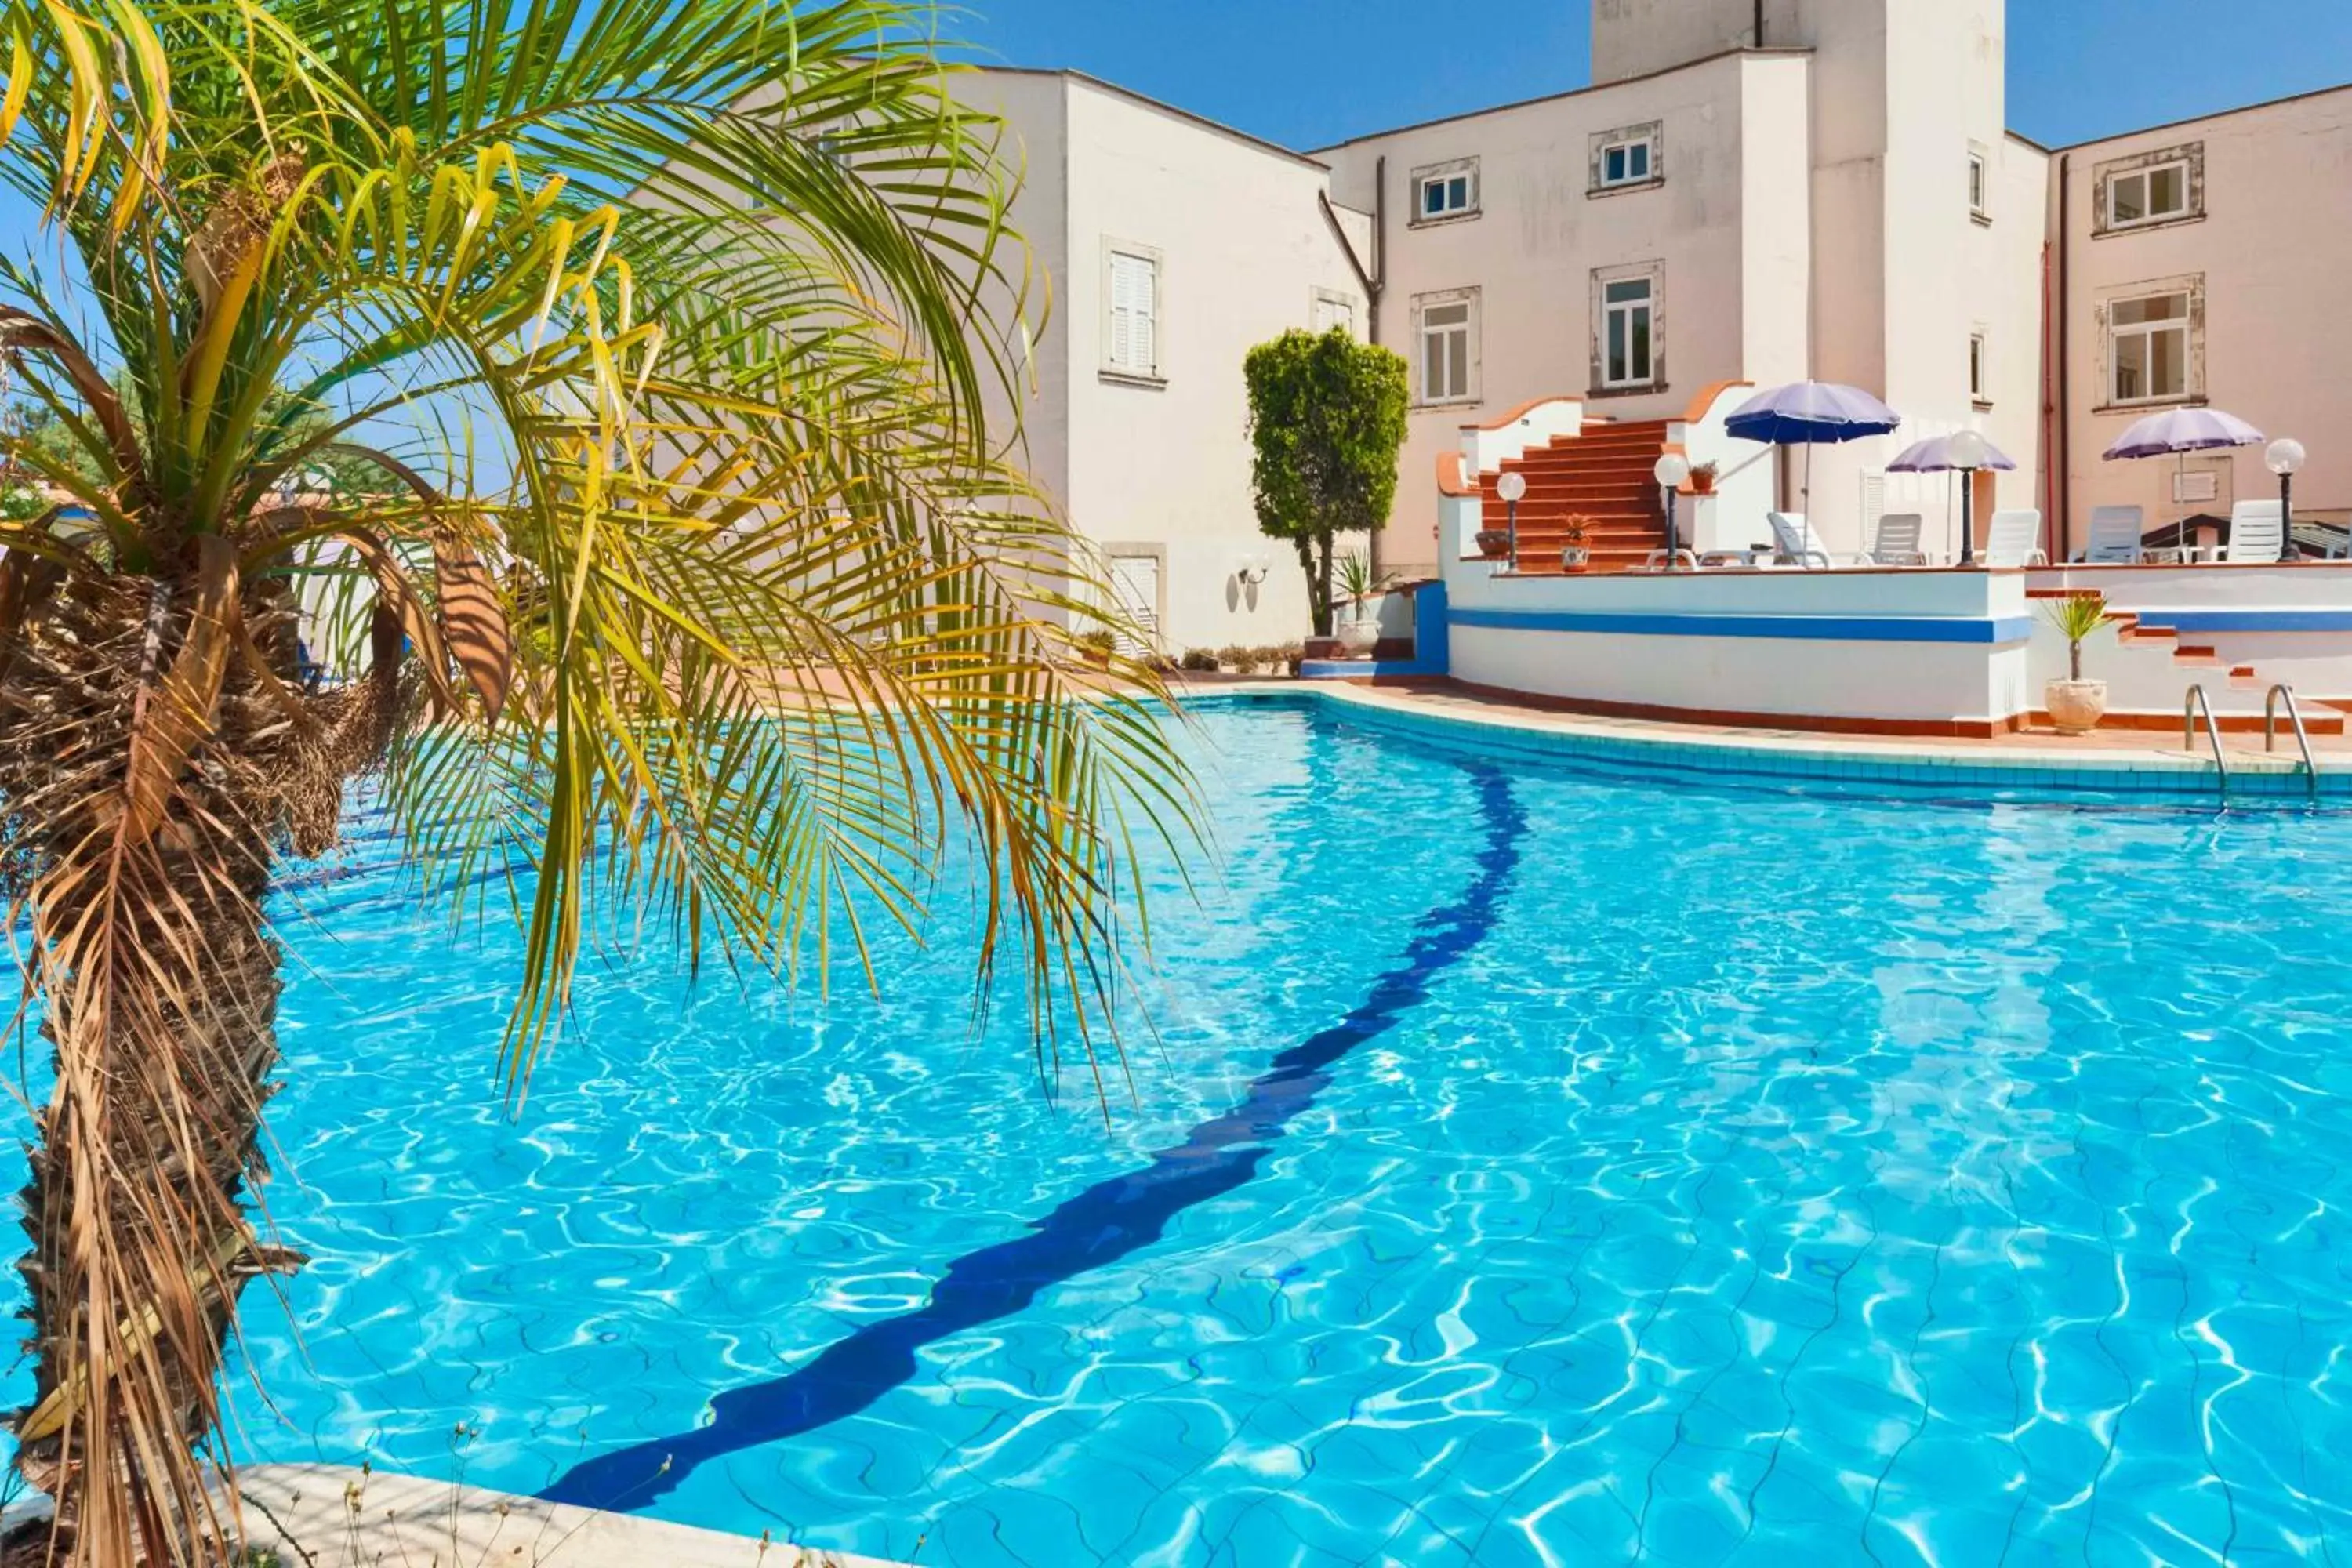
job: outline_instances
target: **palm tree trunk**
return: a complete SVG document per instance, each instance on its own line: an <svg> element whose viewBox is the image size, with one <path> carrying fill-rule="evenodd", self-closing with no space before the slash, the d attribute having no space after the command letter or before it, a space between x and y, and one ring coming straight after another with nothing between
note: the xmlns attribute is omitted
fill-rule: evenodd
<svg viewBox="0 0 2352 1568"><path fill-rule="evenodd" d="M28 963L56 1073L24 1193L36 1403L17 1419L20 1471L55 1502L55 1516L0 1547L0 1561L84 1565L229 1562L237 1531L203 1460L217 1437L222 1357L240 1290L256 1275L297 1267L299 1256L262 1243L246 1212L248 1189L265 1175L258 1134L274 1062L278 955L261 912L278 843L320 844L319 786L341 781L334 749L250 668L227 685L159 826L142 837L124 826L132 755L165 692L156 673L187 627L188 586L118 581L83 586L5 649L14 667L0 694L0 793L18 823L52 824L37 838L8 841L6 874L35 937ZM278 613L257 605L248 622Z"/></svg>

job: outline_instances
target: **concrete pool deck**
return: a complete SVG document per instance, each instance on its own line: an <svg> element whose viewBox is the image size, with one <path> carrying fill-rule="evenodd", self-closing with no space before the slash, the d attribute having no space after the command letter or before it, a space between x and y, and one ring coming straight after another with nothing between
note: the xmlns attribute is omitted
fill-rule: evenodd
<svg viewBox="0 0 2352 1568"><path fill-rule="evenodd" d="M2222 785L2200 728L2197 749L2183 751L2177 731L2107 730L2071 738L2042 728L1987 738L1895 737L1597 716L1520 702L1443 679L1374 684L1332 680L1264 680L1195 684L1178 689L1187 698L1280 698L1326 702L1370 725L1389 723L1506 753L1539 752L1648 770L1887 784L1899 786L2148 795L2178 799L2220 799ZM2265 752L2261 734L2234 731L2221 736L2231 799L2292 803L2314 793L2291 731L2280 734L2280 750ZM2352 800L2352 737L2314 736L2317 795Z"/></svg>
<svg viewBox="0 0 2352 1568"><path fill-rule="evenodd" d="M269 1464L238 1471L250 1547L278 1554L279 1568L905 1568L873 1557L820 1551L622 1514L607 1513L436 1480L324 1464Z"/></svg>

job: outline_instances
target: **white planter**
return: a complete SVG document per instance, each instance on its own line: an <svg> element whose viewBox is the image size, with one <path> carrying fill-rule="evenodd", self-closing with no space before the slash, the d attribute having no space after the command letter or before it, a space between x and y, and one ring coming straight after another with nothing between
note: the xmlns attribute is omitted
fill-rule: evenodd
<svg viewBox="0 0 2352 1568"><path fill-rule="evenodd" d="M2084 734L2096 728L2107 709L2107 683L2102 680L2058 679L2047 682L2044 705L2060 734Z"/></svg>
<svg viewBox="0 0 2352 1568"><path fill-rule="evenodd" d="M1380 638L1379 623L1375 619L1355 618L1338 624L1335 633L1343 651L1351 658L1370 656Z"/></svg>

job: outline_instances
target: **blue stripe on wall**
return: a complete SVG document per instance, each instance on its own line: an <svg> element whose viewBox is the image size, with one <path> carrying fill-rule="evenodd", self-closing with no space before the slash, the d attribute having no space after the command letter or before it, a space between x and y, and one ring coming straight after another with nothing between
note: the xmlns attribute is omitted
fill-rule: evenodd
<svg viewBox="0 0 2352 1568"><path fill-rule="evenodd" d="M1998 645L2027 640L2032 632L2030 616L1971 617L1720 615L1702 613L1610 613L1457 608L1451 613L1454 626L1507 630L1586 633L1606 635Z"/></svg>
<svg viewBox="0 0 2352 1568"><path fill-rule="evenodd" d="M2136 612L2141 625L2151 629L2187 632L2352 632L2352 609L2297 609L2228 608L2201 610L2153 610Z"/></svg>

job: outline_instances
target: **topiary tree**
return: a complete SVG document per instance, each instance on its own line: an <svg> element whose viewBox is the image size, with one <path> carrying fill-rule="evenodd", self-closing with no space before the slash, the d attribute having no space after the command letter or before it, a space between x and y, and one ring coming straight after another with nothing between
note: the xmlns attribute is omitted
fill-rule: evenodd
<svg viewBox="0 0 2352 1568"><path fill-rule="evenodd" d="M1318 335L1297 329L1250 350L1244 365L1249 392L1255 506L1263 532L1292 542L1307 577L1314 633L1328 637L1332 631L1334 536L1341 532L1376 530L1385 525L1396 489L1398 454L1403 439L1409 395L1407 363L1391 350L1357 342L1340 328Z"/></svg>

